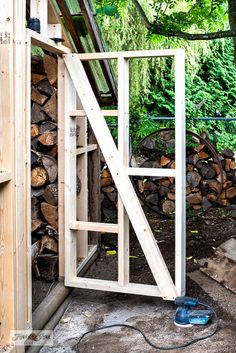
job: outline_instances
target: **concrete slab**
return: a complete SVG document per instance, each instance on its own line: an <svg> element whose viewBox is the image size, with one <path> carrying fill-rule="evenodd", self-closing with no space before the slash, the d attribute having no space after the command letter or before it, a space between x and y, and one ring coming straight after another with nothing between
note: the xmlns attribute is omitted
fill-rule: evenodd
<svg viewBox="0 0 236 353"><path fill-rule="evenodd" d="M98 326L108 325L116 323L123 323L133 325L144 331L147 335L155 344L165 346L183 343L206 334L211 331L212 325L205 327L194 327L186 329L176 327L173 323L176 306L171 302L167 302L159 299L103 292L98 292L86 290L76 290L72 301L61 321L57 326L54 332L54 347L44 347L40 353L73 353L77 352L84 353L152 353L157 351L150 347L137 332L124 328L117 328L103 331L87 336L82 342L78 349L77 345L78 338L86 331L93 329ZM197 296L210 304L213 303L220 317L220 330L215 336L211 338L184 349L172 350L172 352L198 353L202 352L213 353L236 353L236 348L235 341L236 337L235 294L231 293L229 295L227 290L212 280L197 272L196 274L191 274L191 283L188 285L192 288L189 294ZM197 284L199 282L204 290Z"/></svg>

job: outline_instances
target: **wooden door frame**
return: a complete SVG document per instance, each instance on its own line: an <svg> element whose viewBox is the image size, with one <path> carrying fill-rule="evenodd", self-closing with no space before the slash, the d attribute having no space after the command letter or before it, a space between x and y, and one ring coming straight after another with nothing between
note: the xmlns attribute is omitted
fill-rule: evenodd
<svg viewBox="0 0 236 353"><path fill-rule="evenodd" d="M185 91L185 58L184 51L180 49L169 50L162 50L77 54L64 55L65 64L62 63L60 76L64 78L64 147L65 153L64 158L65 162L64 175L65 186L64 193L64 210L65 222L64 226L65 242L65 284L74 287L158 296L162 296L164 299L173 300L176 296L185 294L185 245L186 241L185 210ZM175 153L176 169L146 168L129 168L129 109L128 94L129 90L128 67L130 58L173 57L175 61ZM86 115L93 130L119 192L118 211L118 224L110 224L89 222L83 219L77 220L76 209L76 138L70 135L70 131L76 129L76 118ZM129 175L157 176L174 177L176 181L175 222L175 285L173 282L139 202L129 180ZM88 240L79 233L85 231L109 232L118 234L118 281L108 281L78 277L77 272L78 261L77 246L79 237L80 244ZM117 59L118 63L118 151L115 145L104 118L104 114L99 107L85 72L81 61ZM129 282L129 225L127 213L132 224L158 286L141 285ZM76 100L71 98L76 96L77 92L84 111L80 108L76 111ZM88 258L91 253L87 252Z"/></svg>

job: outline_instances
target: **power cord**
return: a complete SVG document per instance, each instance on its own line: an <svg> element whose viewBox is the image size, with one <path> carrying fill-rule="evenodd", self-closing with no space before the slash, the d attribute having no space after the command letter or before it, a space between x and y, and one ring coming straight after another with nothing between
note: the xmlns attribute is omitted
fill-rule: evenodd
<svg viewBox="0 0 236 353"><path fill-rule="evenodd" d="M77 345L77 349L84 337L95 332L116 327L123 327L131 329L140 333L148 345L157 350L161 350L165 351L183 348L187 347L198 342L206 339L211 337L218 331L219 327L219 323L217 315L215 311L212 307L208 305L203 303L198 304L208 308L213 312L215 320L215 323L213 331L209 334L192 340L188 342L182 344L178 344L173 346L158 346L152 342L151 341L143 332L143 331L138 328L131 325L125 324L114 324L101 327L85 332L79 339ZM79 353L79 349L78 352Z"/></svg>

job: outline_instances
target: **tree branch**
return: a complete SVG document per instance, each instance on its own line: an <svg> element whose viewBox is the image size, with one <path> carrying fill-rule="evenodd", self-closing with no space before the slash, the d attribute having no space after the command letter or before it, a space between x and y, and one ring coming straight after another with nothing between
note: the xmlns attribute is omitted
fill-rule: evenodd
<svg viewBox="0 0 236 353"><path fill-rule="evenodd" d="M220 31L208 33L189 33L178 31L171 31L163 29L162 29L157 25L152 25L152 26L151 30L153 34L157 34L162 35L168 37L175 37L193 41L196 40L208 40L219 39L223 38L236 37L236 31L228 30L224 31Z"/></svg>
<svg viewBox="0 0 236 353"><path fill-rule="evenodd" d="M141 5L140 5L138 0L132 0L132 1L138 12L146 28L152 32L154 34L161 35L167 37L175 37L193 41L196 40L209 40L227 38L232 37L236 37L236 30L230 30L220 31L208 33L188 33L180 31L168 30L164 28L159 24L152 24L148 19ZM235 0L228 0L234 2Z"/></svg>

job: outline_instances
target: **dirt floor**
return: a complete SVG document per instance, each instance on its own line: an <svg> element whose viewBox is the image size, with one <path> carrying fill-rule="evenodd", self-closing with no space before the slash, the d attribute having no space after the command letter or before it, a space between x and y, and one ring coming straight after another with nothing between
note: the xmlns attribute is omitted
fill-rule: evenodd
<svg viewBox="0 0 236 353"><path fill-rule="evenodd" d="M185 342L208 333L213 329L213 323L205 327L178 328L173 323L176 306L171 302L166 302L161 299L86 290L75 290L72 301L66 312L54 332L54 347L44 347L40 353L74 353L78 352L83 353L129 353L152 353L157 351L147 345L139 333L125 328L117 328L99 332L86 337L78 347L78 338L85 332L99 326L121 323L133 325L144 331L153 342L158 345L166 346ZM235 214L229 210L219 209L212 209L205 214L189 218L187 224L187 295L199 298L203 301L214 306L219 318L220 329L216 335L209 339L200 342L190 347L178 350L172 350L172 352L200 353L204 351L208 353L236 353L236 295L227 290L219 284L198 271L199 266L196 260L209 257L216 247L231 237L236 237L236 221ZM102 240L102 247L99 257L88 273L86 277L117 280L117 254L107 255L109 250L117 251L117 240L115 235L103 235ZM172 274L174 269L174 239L173 235L174 221L164 219L147 211L149 220L169 269ZM153 283L153 279L140 247L133 233L131 231L131 248L130 269L132 282L147 283Z"/></svg>
<svg viewBox="0 0 236 353"><path fill-rule="evenodd" d="M78 340L81 334L98 326L122 323L133 325L142 330L154 344L164 346L171 346L175 344L183 343L209 333L214 328L212 324L205 327L178 328L173 323L176 306L171 302L167 302L160 299L111 293L82 290L75 290L72 302L54 332L54 342L53 347L44 347L40 353L89 353L93 352L100 353L153 353L157 351L147 345L140 334L126 328L115 328L95 333L87 336L78 347ZM224 289L217 283L197 271L192 273L194 280L188 277L188 293L214 306L219 316L220 329L216 335L211 338L184 349L174 350L172 352L200 353L204 352L213 353L235 353L236 325L236 317L235 313L236 303L236 296ZM201 287L196 282L201 281ZM205 285L206 290L202 289Z"/></svg>
<svg viewBox="0 0 236 353"><path fill-rule="evenodd" d="M212 208L206 213L198 215L189 215L187 221L187 252L186 256L187 268L187 273L199 269L198 259L206 258L212 255L215 248L228 239L232 237L236 237L236 218L231 216L231 210L227 210L222 208ZM172 276L174 275L175 255L174 220L170 219L165 219L159 215L146 209L145 212L157 241L158 245L165 260ZM110 280L117 280L117 244L117 235L103 234L100 254L96 264L87 276L94 278L98 278ZM130 274L131 282L142 283L155 284L154 280L141 248L134 233L131 228L130 251ZM116 255L108 255L111 250L116 251Z"/></svg>

